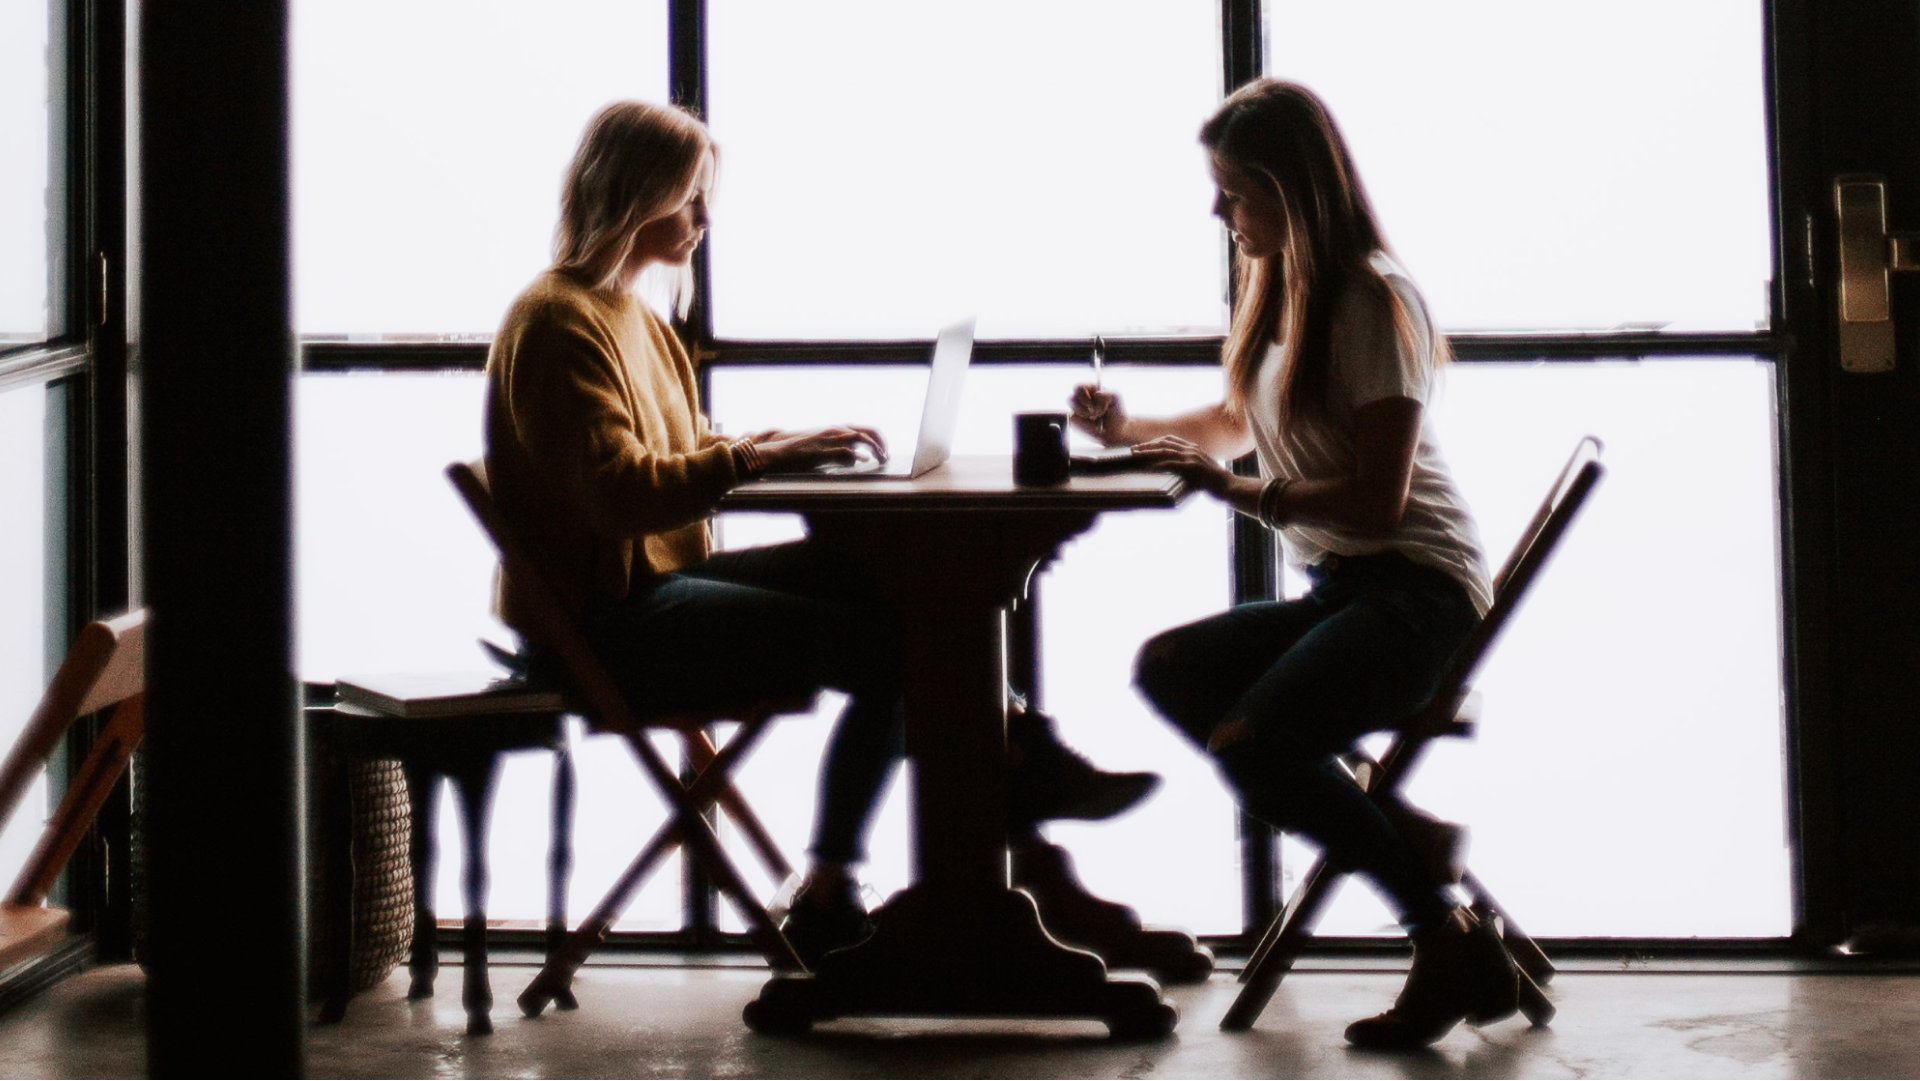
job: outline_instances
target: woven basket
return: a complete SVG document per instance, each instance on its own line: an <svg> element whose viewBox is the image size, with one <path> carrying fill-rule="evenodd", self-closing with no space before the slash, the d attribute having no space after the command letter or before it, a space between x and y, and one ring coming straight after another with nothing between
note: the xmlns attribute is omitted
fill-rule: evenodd
<svg viewBox="0 0 1920 1081"><path fill-rule="evenodd" d="M332 844L351 843L354 863L353 948L350 963L350 988L356 993L381 983L408 954L413 914L410 862L410 810L403 771L395 761L353 763L347 770L353 809L352 823L326 822L312 764L326 762L318 725L310 727L308 794L308 950L309 994L320 995L317 983L331 943L324 915L335 902L337 885L328 881L325 856ZM134 895L132 937L135 960L143 960L148 940L147 869L144 839L144 753L136 753L133 764L131 874Z"/></svg>

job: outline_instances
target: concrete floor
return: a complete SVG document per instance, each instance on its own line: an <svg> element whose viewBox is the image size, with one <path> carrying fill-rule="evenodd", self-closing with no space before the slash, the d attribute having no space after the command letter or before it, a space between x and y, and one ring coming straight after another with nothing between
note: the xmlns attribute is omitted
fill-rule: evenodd
<svg viewBox="0 0 1920 1081"><path fill-rule="evenodd" d="M439 998L409 1005L402 974L355 1000L344 1024L312 1030L308 1070L315 1077L1421 1077L1909 1077L1920 1075L1920 975L1795 973L1776 969L1738 972L1571 971L1560 974L1550 990L1561 1012L1550 1029L1533 1030L1517 1018L1482 1031L1461 1027L1430 1052L1386 1055L1349 1051L1340 1038L1345 1023L1388 1005L1402 978L1398 973L1305 971L1290 976L1253 1033L1229 1037L1215 1027L1236 989L1230 975L1170 992L1183 1017L1173 1038L1145 1043L1110 1042L1098 1024L966 1023L866 1020L836 1022L798 1039L751 1034L738 1018L766 975L762 969L591 965L579 977L580 1011L522 1020L509 1001L532 969L495 965L496 1035L469 1039L458 1007L458 969L442 970ZM0 1077L144 1077L141 1026L142 976L123 966L90 970L0 1018Z"/></svg>

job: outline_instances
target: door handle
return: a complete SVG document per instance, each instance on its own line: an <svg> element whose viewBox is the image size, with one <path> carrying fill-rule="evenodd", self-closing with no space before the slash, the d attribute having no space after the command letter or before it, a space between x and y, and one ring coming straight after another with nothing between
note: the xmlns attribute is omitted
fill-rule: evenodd
<svg viewBox="0 0 1920 1081"><path fill-rule="evenodd" d="M1842 174L1833 181L1839 240L1839 352L1843 371L1869 373L1892 371L1895 365L1895 339L1890 300L1889 277L1892 272L1920 270L1920 233L1889 233L1886 229L1886 179L1876 174Z"/></svg>

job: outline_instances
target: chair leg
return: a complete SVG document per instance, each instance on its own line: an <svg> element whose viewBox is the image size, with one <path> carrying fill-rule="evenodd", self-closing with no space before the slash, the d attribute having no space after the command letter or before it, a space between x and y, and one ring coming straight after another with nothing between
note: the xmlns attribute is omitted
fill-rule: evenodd
<svg viewBox="0 0 1920 1081"><path fill-rule="evenodd" d="M602 940L632 896L668 852L684 845L690 858L697 859L747 923L774 968L805 969L791 947L735 871L702 813L728 784L728 772L764 731L764 721L743 725L739 733L707 763L691 785L683 787L642 732L627 736L644 768L675 807L676 816L654 834L588 917L560 945L517 1001L525 1016L534 1017L569 990L573 975Z"/></svg>
<svg viewBox="0 0 1920 1081"><path fill-rule="evenodd" d="M1282 912L1269 921L1247 962L1238 975L1237 982L1245 984L1254 972L1261 970L1265 966L1266 958L1278 941L1285 926L1284 914L1286 910L1284 906ZM1301 896L1296 889L1295 897Z"/></svg>
<svg viewBox="0 0 1920 1081"><path fill-rule="evenodd" d="M485 754L459 764L450 771L462 801L466 848L463 880L466 908L463 938L463 1004L468 1016L467 1034L474 1035L491 1034L490 1010L493 1002L488 973L485 906L488 887L487 834L498 759L498 754Z"/></svg>
<svg viewBox="0 0 1920 1081"><path fill-rule="evenodd" d="M1517 963L1535 984L1542 985L1550 983L1556 971L1555 967L1538 946L1497 902L1478 879L1469 871L1462 878L1462 885L1468 892L1477 916L1493 915L1499 919L1503 930L1503 940Z"/></svg>
<svg viewBox="0 0 1920 1081"><path fill-rule="evenodd" d="M1556 1014L1557 1009L1523 966L1519 972L1519 1010L1534 1027L1547 1027Z"/></svg>
<svg viewBox="0 0 1920 1081"><path fill-rule="evenodd" d="M432 997L439 964L435 904L437 864L438 773L419 763L408 761L403 764L410 809L410 856L414 909L413 931L409 959L410 982L408 1000L418 1000Z"/></svg>
<svg viewBox="0 0 1920 1081"><path fill-rule="evenodd" d="M716 802L735 824L775 882L784 882L794 874L794 870L754 812L730 781L719 792ZM702 730L687 732L686 741L689 759L696 772L706 770L719 754L707 733Z"/></svg>
<svg viewBox="0 0 1920 1081"><path fill-rule="evenodd" d="M1263 938L1264 951L1243 970L1242 981L1246 984L1220 1023L1222 1031L1241 1032L1249 1031L1301 953L1319 915L1342 877L1322 858L1317 858Z"/></svg>
<svg viewBox="0 0 1920 1081"><path fill-rule="evenodd" d="M628 739L643 767L675 806L681 834L679 839L689 857L698 862L748 925L750 935L773 967L804 971L804 965L729 860L704 811L718 796L719 790L729 783L729 772L765 732L768 717L741 724L735 736L691 786L683 786L644 734L629 734ZM696 799L694 788L703 789ZM710 787L702 784L711 778Z"/></svg>
<svg viewBox="0 0 1920 1081"><path fill-rule="evenodd" d="M329 949L322 961L322 1004L318 1020L325 1025L342 1021L351 992L351 972L354 869L351 848L352 799L347 763L337 755L329 755L322 768L321 791L322 817L326 825L327 848L324 859L329 890L323 892L323 898L330 901L319 918L327 924Z"/></svg>
<svg viewBox="0 0 1920 1081"><path fill-rule="evenodd" d="M640 886L658 865L679 844L679 831L673 823L661 828L636 856L599 903L577 927L563 938L557 948L550 945L543 968L516 1000L526 1017L537 1017L550 1004L572 999L571 982L578 969L603 939Z"/></svg>
<svg viewBox="0 0 1920 1081"><path fill-rule="evenodd" d="M564 729L555 746L552 829L549 866L549 899L546 935L546 955L549 962L558 955L567 937L567 889L572 867L571 831L573 827L575 772ZM568 1010L577 1008L577 1001L570 988L559 988L554 997L555 1006Z"/></svg>

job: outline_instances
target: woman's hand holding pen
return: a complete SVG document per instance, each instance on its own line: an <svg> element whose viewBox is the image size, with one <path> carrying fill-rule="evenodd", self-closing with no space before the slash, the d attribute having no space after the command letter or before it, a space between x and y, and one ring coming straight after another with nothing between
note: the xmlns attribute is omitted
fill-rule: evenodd
<svg viewBox="0 0 1920 1081"><path fill-rule="evenodd" d="M1070 417L1075 426L1098 439L1106 446L1124 445L1128 418L1118 395L1095 384L1083 384L1075 388L1070 400Z"/></svg>

